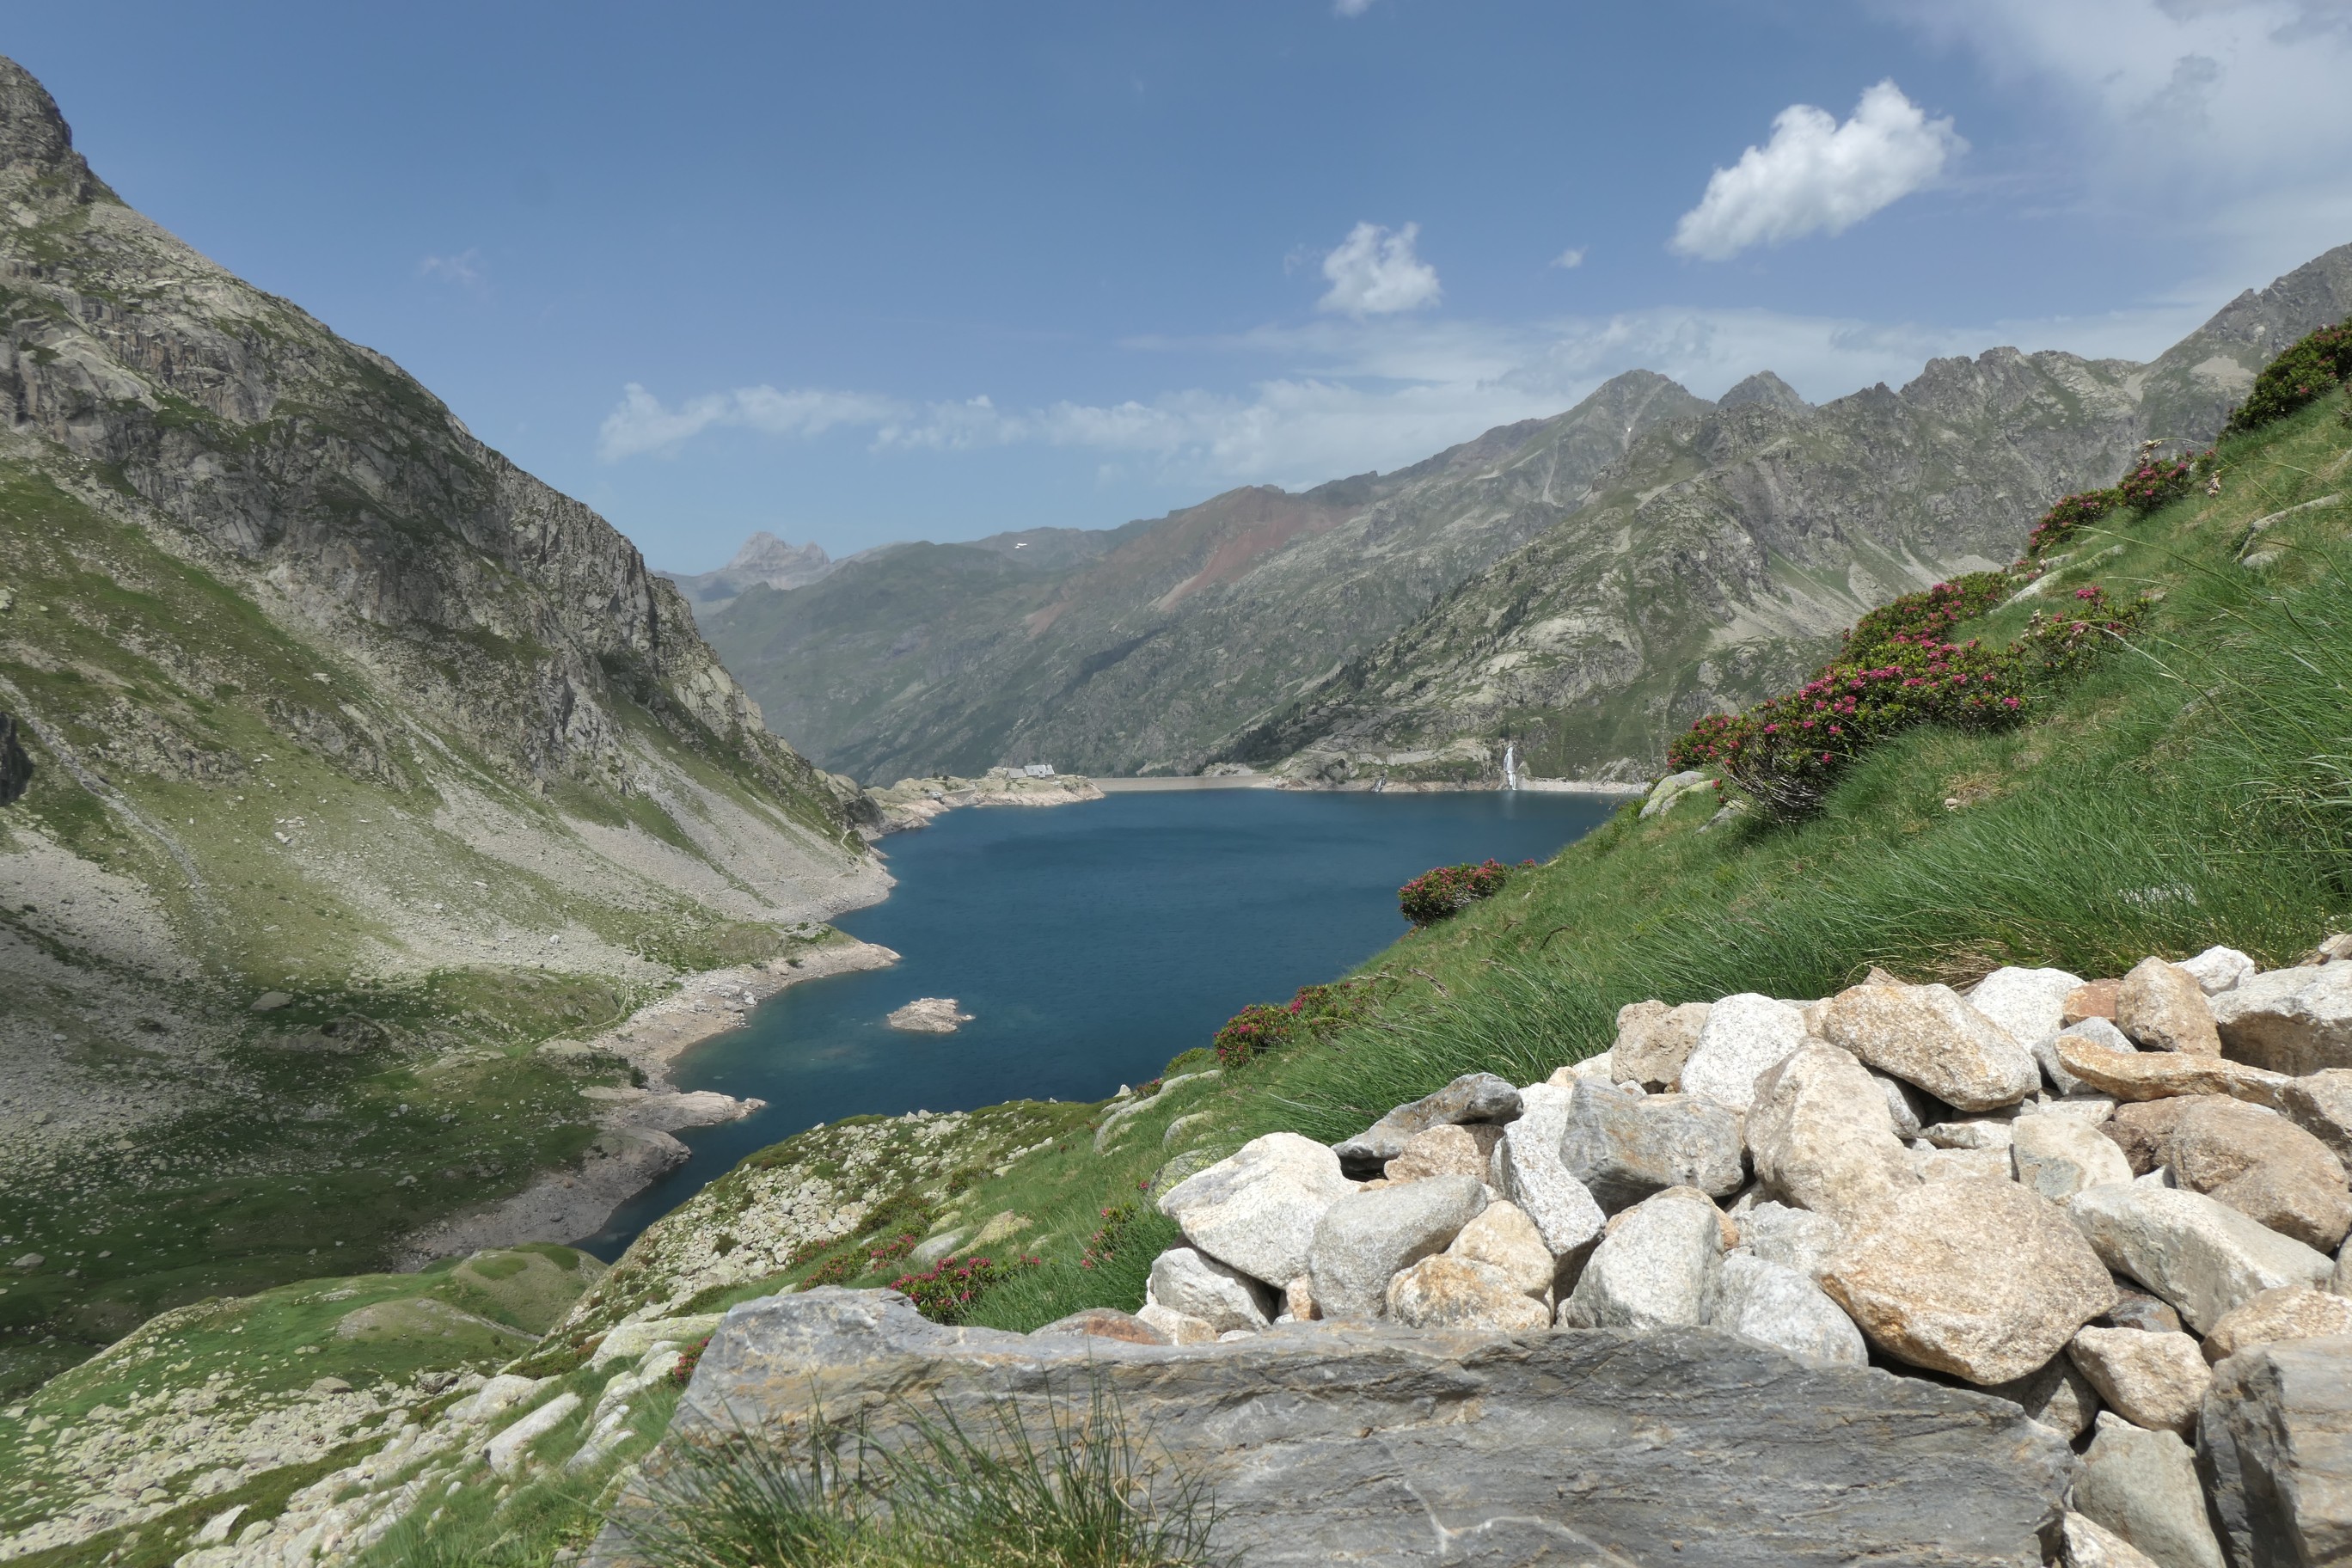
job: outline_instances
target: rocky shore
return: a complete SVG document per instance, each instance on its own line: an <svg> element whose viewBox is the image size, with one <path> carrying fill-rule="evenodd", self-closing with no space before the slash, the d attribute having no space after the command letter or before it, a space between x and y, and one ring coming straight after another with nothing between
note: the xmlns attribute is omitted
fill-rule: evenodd
<svg viewBox="0 0 2352 1568"><path fill-rule="evenodd" d="M772 960L691 975L676 991L641 1008L625 1020L585 1040L551 1039L538 1049L556 1058L620 1058L644 1081L629 1088L585 1088L581 1094L598 1102L599 1134L576 1171L548 1172L520 1193L416 1232L405 1247L402 1267L416 1268L432 1259L533 1241L569 1240L594 1234L617 1206L687 1158L688 1148L673 1135L680 1130L736 1121L762 1108L765 1102L708 1091L680 1092L667 1076L676 1058L704 1040L743 1025L753 1006L790 986L835 974L889 966L899 960L897 952L828 930L816 943L799 943Z"/></svg>
<svg viewBox="0 0 2352 1568"><path fill-rule="evenodd" d="M1076 774L1033 776L1016 769L996 768L977 780L945 775L903 779L889 786L866 792L883 815L877 836L923 827L939 816L961 806L1055 806L1102 799L1104 794L1088 779Z"/></svg>

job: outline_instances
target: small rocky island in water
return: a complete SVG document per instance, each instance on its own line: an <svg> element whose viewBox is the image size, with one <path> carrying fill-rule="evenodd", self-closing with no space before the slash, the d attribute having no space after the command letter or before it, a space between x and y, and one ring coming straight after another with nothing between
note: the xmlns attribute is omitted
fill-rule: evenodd
<svg viewBox="0 0 2352 1568"><path fill-rule="evenodd" d="M915 1000L888 1014L886 1020L891 1027L910 1032L935 1034L952 1034L964 1023L972 1021L974 1016L961 1011L955 998L925 997Z"/></svg>

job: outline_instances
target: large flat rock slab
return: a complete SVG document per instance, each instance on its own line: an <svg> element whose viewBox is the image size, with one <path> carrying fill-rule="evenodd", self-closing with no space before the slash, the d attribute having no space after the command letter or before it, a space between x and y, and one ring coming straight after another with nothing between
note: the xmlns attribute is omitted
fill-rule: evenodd
<svg viewBox="0 0 2352 1568"><path fill-rule="evenodd" d="M2056 1534L2075 1460L2062 1439L2002 1400L1874 1370L1806 1365L1768 1348L1709 1331L1490 1332L1412 1331L1382 1325L1299 1325L1223 1344L1177 1348L937 1326L892 1292L826 1289L747 1303L731 1310L700 1362L664 1449L689 1432L757 1428L791 1442L820 1406L831 1420L862 1411L887 1443L910 1409L975 1415L1009 1398L1038 1431L1049 1402L1083 1410L1096 1377L1148 1447L1213 1487L1219 1515L1215 1544L1252 1568L1295 1563L1611 1565L2039 1564ZM619 1531L609 1528L590 1562L602 1568L631 1562Z"/></svg>

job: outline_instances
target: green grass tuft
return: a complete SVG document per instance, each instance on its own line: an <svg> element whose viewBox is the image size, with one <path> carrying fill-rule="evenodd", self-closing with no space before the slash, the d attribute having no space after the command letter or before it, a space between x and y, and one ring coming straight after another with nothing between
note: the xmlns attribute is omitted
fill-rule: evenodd
<svg viewBox="0 0 2352 1568"><path fill-rule="evenodd" d="M872 1419L845 1427L813 1412L806 1437L784 1443L740 1426L675 1435L647 1484L644 1507L625 1507L613 1517L638 1552L657 1568L1181 1568L1208 1563L1214 1508L1204 1487L1180 1472L1147 1465L1117 1403L1096 1378L1078 1400L1066 1388L1049 1403L1041 1427L1009 1399L986 1405L975 1419L902 1402L887 1412L888 1440L877 1440Z"/></svg>

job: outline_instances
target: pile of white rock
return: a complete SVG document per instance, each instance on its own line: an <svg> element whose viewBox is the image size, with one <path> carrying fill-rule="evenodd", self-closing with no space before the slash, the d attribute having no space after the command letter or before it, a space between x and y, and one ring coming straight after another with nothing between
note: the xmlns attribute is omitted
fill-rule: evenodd
<svg viewBox="0 0 2352 1568"><path fill-rule="evenodd" d="M1142 1322L1176 1344L1251 1336L1280 1324L1358 1321L1506 1331L1714 1327L1808 1359L1954 1379L2010 1399L2085 1450L2065 1527L2069 1562L2187 1567L2352 1560L2352 939L2336 937L2299 965L2263 974L2244 954L2218 947L2181 964L2150 957L2120 979L2091 981L2055 969L2000 969L1964 994L1879 973L1830 999L1800 1003L1746 994L1707 1003L1626 1006L1612 1049L1531 1085L1469 1074L1335 1146L1276 1132L1171 1187L1158 1200L1186 1240L1154 1261Z"/></svg>

